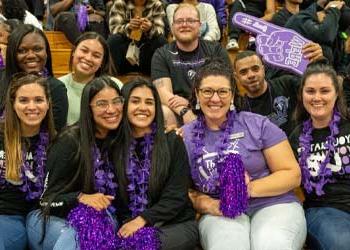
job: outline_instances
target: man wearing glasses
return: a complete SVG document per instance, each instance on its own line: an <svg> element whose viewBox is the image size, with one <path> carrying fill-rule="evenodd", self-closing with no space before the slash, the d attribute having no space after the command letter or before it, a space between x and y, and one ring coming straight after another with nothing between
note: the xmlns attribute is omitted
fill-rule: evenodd
<svg viewBox="0 0 350 250"><path fill-rule="evenodd" d="M180 123L187 123L196 118L189 108L189 101L191 94L192 84L198 68L203 65L206 59L214 57L218 57L225 61L227 64L232 65L227 53L218 42L206 41L199 38L200 27L201 25L198 11L194 5L185 4L179 4L174 12L172 28L172 33L176 40L156 50L152 58L151 73L151 77L160 95L167 124L167 125L176 124L176 120ZM176 113L176 119L171 119Z"/></svg>

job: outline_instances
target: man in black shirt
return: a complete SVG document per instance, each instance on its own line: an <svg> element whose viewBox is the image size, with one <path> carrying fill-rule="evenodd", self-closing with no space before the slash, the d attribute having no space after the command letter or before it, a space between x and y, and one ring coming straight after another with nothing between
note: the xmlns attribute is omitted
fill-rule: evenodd
<svg viewBox="0 0 350 250"><path fill-rule="evenodd" d="M242 97L241 103L242 105L242 109L268 117L271 121L283 130L289 135L293 128L291 120L293 111L296 104L299 85L299 76L286 74L272 79L265 79L265 67L260 57L253 51L244 51L237 54L233 66L235 79L246 91L246 95ZM303 50L303 55L308 58L311 62L322 57L322 51L319 45L314 43L310 43L305 46Z"/></svg>
<svg viewBox="0 0 350 250"><path fill-rule="evenodd" d="M284 26L291 16L298 13L299 11L299 7L303 0L285 0L284 3L284 7L276 13L274 14L272 18L271 23L284 27Z"/></svg>
<svg viewBox="0 0 350 250"><path fill-rule="evenodd" d="M176 123L173 112L186 124L196 118L188 107L192 89L192 83L198 68L203 65L206 59L214 57L218 57L225 61L227 64L231 64L226 50L222 48L221 44L217 42L201 40L199 38L200 22L199 13L195 6L188 4L180 4L176 9L173 17L172 32L176 40L156 50L152 58L151 73L151 77L160 95L165 112L165 117L167 125Z"/></svg>

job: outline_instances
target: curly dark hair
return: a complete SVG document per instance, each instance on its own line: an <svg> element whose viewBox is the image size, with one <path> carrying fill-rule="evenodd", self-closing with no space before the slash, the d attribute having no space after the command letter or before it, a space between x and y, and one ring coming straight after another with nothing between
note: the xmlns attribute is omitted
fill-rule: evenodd
<svg viewBox="0 0 350 250"><path fill-rule="evenodd" d="M17 19L23 22L25 17L25 11L26 7L21 0L1 0L2 2L2 7L3 15L8 19Z"/></svg>

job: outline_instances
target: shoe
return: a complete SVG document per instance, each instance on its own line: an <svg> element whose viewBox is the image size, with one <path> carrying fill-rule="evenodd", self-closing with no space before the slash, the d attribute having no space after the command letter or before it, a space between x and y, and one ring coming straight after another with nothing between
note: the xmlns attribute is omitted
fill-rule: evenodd
<svg viewBox="0 0 350 250"><path fill-rule="evenodd" d="M238 43L236 39L230 39L226 46L226 49L229 50L238 50L239 48L239 47Z"/></svg>

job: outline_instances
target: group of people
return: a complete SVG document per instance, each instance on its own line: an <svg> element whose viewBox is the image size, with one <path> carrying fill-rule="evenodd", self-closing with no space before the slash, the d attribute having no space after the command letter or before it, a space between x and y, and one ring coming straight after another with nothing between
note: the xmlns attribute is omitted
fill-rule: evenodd
<svg viewBox="0 0 350 250"><path fill-rule="evenodd" d="M110 48L114 47L97 32L85 32L75 41L70 60L70 73L58 79L53 76L50 48L44 33L33 25L20 25L10 33L6 50L5 68L0 71L0 249L194 249L200 245L204 249L302 249L305 243L309 249L347 249L350 244L349 161L349 115L339 76L325 60L319 60L323 55L320 45L312 42L304 46L303 53L311 62L301 78L287 74L271 79L265 75L265 64L253 50L238 53L232 65L226 52L219 44L199 38L201 28L198 9L186 2L175 7L173 15L172 32L176 40L157 49L149 65L152 81L138 77L124 85L113 76ZM146 19L129 21L148 31L152 28ZM301 185L306 197L303 205L293 192ZM127 26L117 28L121 21L117 17L115 21L116 29L131 32ZM164 132L167 125L182 127L176 131ZM237 83L244 87L247 95L239 96ZM133 8L140 10L136 2Z"/></svg>

